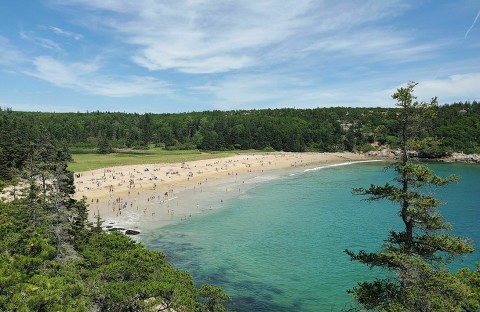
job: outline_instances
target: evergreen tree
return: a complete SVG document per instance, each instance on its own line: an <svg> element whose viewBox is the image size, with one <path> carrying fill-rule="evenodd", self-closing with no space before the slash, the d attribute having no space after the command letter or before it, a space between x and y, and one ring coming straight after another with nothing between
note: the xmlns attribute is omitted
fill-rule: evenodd
<svg viewBox="0 0 480 312"><path fill-rule="evenodd" d="M209 284L205 284L200 287L199 292L199 296L206 298L201 311L204 312L222 312L226 311L225 306L224 308L223 302L231 299L221 288L215 287Z"/></svg>
<svg viewBox="0 0 480 312"><path fill-rule="evenodd" d="M113 150L110 143L106 137L104 136L103 135L100 139L98 146L98 153L101 154L109 154L113 152Z"/></svg>
<svg viewBox="0 0 480 312"><path fill-rule="evenodd" d="M345 251L352 259L373 267L380 267L392 272L393 276L371 282L362 282L350 291L364 308L385 311L469 311L478 309L478 302L473 299L472 286L463 279L449 272L445 266L456 256L473 252L473 246L464 239L450 234L451 227L438 212L439 200L424 191L429 187L441 186L456 180L453 176L445 178L437 176L427 167L410 159L410 151L422 145L420 137L426 128L424 123L436 108L436 97L428 103L419 103L413 93L416 83L411 82L404 88L399 88L393 96L397 101L397 106L400 110L398 118L399 122L400 159L393 167L396 174L395 182L380 186L372 185L368 188L355 189L353 194L366 195L370 201L387 200L399 206L399 213L404 225L401 231L391 230L380 252L367 252L362 250L357 253L349 250Z"/></svg>

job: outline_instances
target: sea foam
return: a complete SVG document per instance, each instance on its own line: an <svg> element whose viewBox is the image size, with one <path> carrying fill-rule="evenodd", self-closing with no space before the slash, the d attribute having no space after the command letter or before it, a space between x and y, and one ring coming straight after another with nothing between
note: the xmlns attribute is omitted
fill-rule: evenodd
<svg viewBox="0 0 480 312"><path fill-rule="evenodd" d="M383 160L363 160L361 161L354 161L328 165L312 168L304 170L304 172L315 171L316 171L333 167L336 167L350 165L359 163L374 162L385 161Z"/></svg>

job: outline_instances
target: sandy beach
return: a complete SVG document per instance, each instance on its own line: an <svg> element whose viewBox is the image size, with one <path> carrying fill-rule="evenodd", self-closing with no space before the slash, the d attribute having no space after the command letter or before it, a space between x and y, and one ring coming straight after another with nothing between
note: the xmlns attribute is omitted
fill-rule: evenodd
<svg viewBox="0 0 480 312"><path fill-rule="evenodd" d="M93 222L98 213L105 222L103 227L112 228L134 229L142 232L185 220L197 214L220 208L223 202L241 194L250 188L269 180L321 166L357 161L372 160L367 155L352 153L295 153L275 152L265 153L239 154L231 157L180 163L137 165L107 168L75 173L76 198L85 197L89 208L89 219Z"/></svg>

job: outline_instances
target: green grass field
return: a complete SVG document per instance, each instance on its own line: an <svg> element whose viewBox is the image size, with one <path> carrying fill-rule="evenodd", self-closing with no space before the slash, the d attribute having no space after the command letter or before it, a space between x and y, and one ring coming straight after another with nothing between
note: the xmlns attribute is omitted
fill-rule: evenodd
<svg viewBox="0 0 480 312"><path fill-rule="evenodd" d="M212 152L207 153L196 150L172 150L155 149L153 150L132 150L122 151L105 155L101 154L79 152L77 151L72 154L73 161L69 163L68 169L74 172L79 172L115 166L144 164L163 163L174 163L208 159L217 158L228 157L239 153L258 152L253 150L241 151L234 151Z"/></svg>

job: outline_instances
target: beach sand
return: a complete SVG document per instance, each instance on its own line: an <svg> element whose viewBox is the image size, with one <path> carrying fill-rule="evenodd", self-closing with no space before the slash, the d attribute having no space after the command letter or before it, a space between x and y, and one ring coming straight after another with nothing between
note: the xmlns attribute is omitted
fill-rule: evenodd
<svg viewBox="0 0 480 312"><path fill-rule="evenodd" d="M89 208L89 220L94 221L98 213L104 221L103 227L132 229L142 232L185 220L197 214L220 208L224 201L238 196L254 186L279 177L321 166L357 161L372 160L367 155L352 153L296 153L274 152L264 153L239 154L230 157L179 163L140 165L122 166L75 173L76 199L85 197Z"/></svg>

